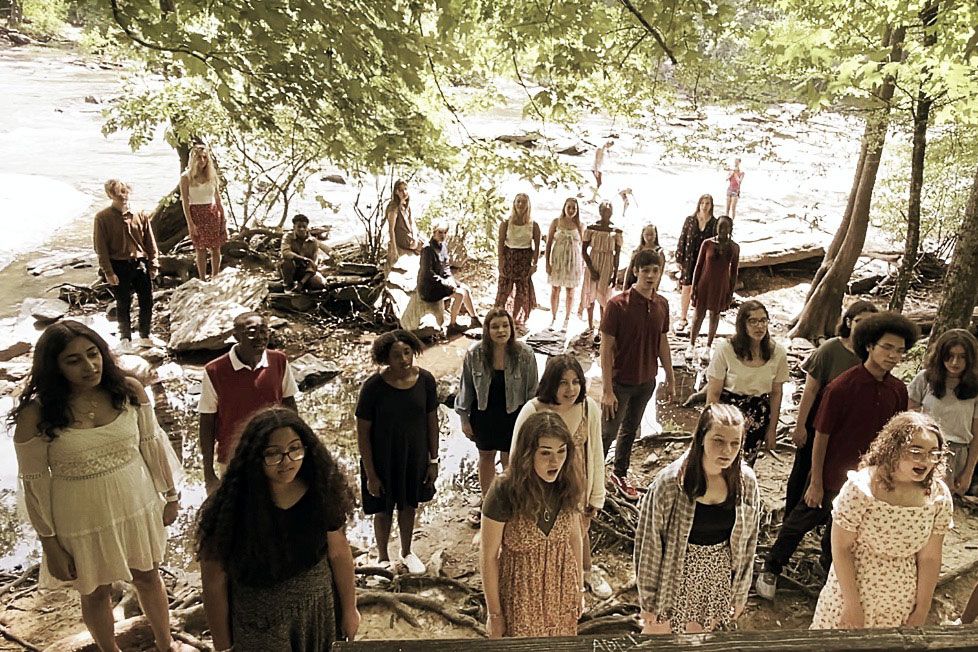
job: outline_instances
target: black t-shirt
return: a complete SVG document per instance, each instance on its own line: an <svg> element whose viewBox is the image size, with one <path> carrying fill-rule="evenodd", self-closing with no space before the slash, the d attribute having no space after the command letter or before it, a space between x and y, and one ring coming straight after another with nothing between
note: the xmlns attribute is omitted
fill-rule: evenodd
<svg viewBox="0 0 978 652"><path fill-rule="evenodd" d="M507 522L515 518L516 512L510 492L504 489L501 481L495 480L492 484L483 502L482 513L490 519L501 522ZM539 530L545 535L549 535L556 521L558 510L550 509L538 515L536 523ZM544 500L549 504L554 504L555 500L553 485L549 483L544 483Z"/></svg>
<svg viewBox="0 0 978 652"><path fill-rule="evenodd" d="M702 545L716 545L729 540L735 521L735 508L731 505L722 504L714 505L696 502L693 523L688 540L689 544Z"/></svg>

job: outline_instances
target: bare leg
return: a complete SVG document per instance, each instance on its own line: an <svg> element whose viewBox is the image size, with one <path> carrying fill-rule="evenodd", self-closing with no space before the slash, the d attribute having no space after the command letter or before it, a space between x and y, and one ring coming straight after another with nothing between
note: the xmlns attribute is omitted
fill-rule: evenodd
<svg viewBox="0 0 978 652"><path fill-rule="evenodd" d="M733 220L735 217L736 210L739 199L739 196L728 196L728 210L727 215Z"/></svg>
<svg viewBox="0 0 978 652"><path fill-rule="evenodd" d="M978 616L978 586L977 584L972 593L962 614L961 618L962 624L972 624Z"/></svg>
<svg viewBox="0 0 978 652"><path fill-rule="evenodd" d="M686 323L691 300L691 285L681 285L681 303L680 320Z"/></svg>
<svg viewBox="0 0 978 652"><path fill-rule="evenodd" d="M726 204L724 214L730 216L731 216L731 207L733 200L732 195L728 194L726 196Z"/></svg>
<svg viewBox="0 0 978 652"><path fill-rule="evenodd" d="M400 537L401 549L402 557L406 556L411 553L411 548L416 516L416 508L399 509L397 517Z"/></svg>
<svg viewBox="0 0 978 652"><path fill-rule="evenodd" d="M551 328L556 321L559 304L560 292L560 287L552 286L551 291L551 297L550 301L552 317L551 324Z"/></svg>
<svg viewBox="0 0 978 652"><path fill-rule="evenodd" d="M594 304L592 301L587 307L587 311L588 325L589 330L593 330L594 326Z"/></svg>
<svg viewBox="0 0 978 652"><path fill-rule="evenodd" d="M712 347L713 342L715 338L720 318L720 314L719 311L710 311L710 315L708 335L708 347Z"/></svg>
<svg viewBox="0 0 978 652"><path fill-rule="evenodd" d="M100 585L92 593L80 596L82 617L94 641L102 652L120 652L115 639L110 589L110 585Z"/></svg>
<svg viewBox="0 0 978 652"><path fill-rule="evenodd" d="M479 450L478 475L482 497L484 498L488 490L496 476L495 465L496 451L483 451Z"/></svg>
<svg viewBox="0 0 978 652"><path fill-rule="evenodd" d="M454 325L457 323L457 319L462 307L464 299L460 291L456 291L454 295L450 310L450 325Z"/></svg>
<svg viewBox="0 0 978 652"><path fill-rule="evenodd" d="M221 253L220 248L215 248L210 250L211 268L211 275L212 277L216 275L220 272L221 260Z"/></svg>
<svg viewBox="0 0 978 652"><path fill-rule="evenodd" d="M195 250L196 260L196 265L199 278L203 281L207 280L206 272L207 254L207 250L202 248Z"/></svg>
<svg viewBox="0 0 978 652"><path fill-rule="evenodd" d="M476 313L469 288L463 284L460 289L461 290L462 298L465 307L469 315L474 318L477 316Z"/></svg>
<svg viewBox="0 0 978 652"><path fill-rule="evenodd" d="M582 553L583 567L584 572L587 573L591 571L592 567L592 560L591 556L589 531L590 523L590 519L588 516L582 515L581 520L583 549Z"/></svg>
<svg viewBox="0 0 978 652"><path fill-rule="evenodd" d="M576 292L574 288L567 288L565 292L566 309L566 313L564 322L565 326L569 321L572 314L572 308L574 301Z"/></svg>
<svg viewBox="0 0 978 652"><path fill-rule="evenodd" d="M503 471L504 471L508 468L510 456L508 452L504 452L500 451L500 461Z"/></svg>
<svg viewBox="0 0 978 652"><path fill-rule="evenodd" d="M153 632L157 649L161 651L169 650L173 641L170 633L169 624L168 598L157 567L149 571L130 570L133 576L133 584L136 590L140 605L149 622Z"/></svg>
<svg viewBox="0 0 978 652"><path fill-rule="evenodd" d="M691 328L690 329L690 346L695 347L697 338L698 338L702 324L706 316L706 310L700 307L696 307L694 310L694 316Z"/></svg>
<svg viewBox="0 0 978 652"><path fill-rule="evenodd" d="M392 513L383 512L374 515L373 521L378 551L378 560L381 562L389 561L388 545L392 526L393 517Z"/></svg>

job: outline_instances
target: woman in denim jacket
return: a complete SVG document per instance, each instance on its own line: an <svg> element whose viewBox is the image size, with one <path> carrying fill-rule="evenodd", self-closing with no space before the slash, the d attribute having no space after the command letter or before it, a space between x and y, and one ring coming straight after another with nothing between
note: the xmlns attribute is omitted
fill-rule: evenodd
<svg viewBox="0 0 978 652"><path fill-rule="evenodd" d="M460 415L463 433L476 444L479 451L478 474L482 495L486 494L495 477L497 452L503 468L507 467L516 418L524 404L535 394L538 378L536 359L531 348L517 340L512 316L504 308L496 307L489 311L484 320L482 341L472 345L466 354L463 362L460 386L455 403L455 409ZM468 520L477 527L481 516L476 508Z"/></svg>

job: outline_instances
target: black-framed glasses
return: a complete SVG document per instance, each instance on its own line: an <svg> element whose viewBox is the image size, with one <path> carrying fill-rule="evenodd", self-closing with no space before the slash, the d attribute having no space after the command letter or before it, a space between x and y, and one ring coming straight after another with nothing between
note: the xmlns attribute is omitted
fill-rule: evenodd
<svg viewBox="0 0 978 652"><path fill-rule="evenodd" d="M305 454L305 446L289 448L286 452L280 452L268 451L263 454L263 462L265 466L276 466L281 464L286 456L293 461L299 461L303 459Z"/></svg>
<svg viewBox="0 0 978 652"><path fill-rule="evenodd" d="M910 447L904 450L909 458L917 462L929 462L937 464L946 458L949 452L942 450L925 450L919 447Z"/></svg>
<svg viewBox="0 0 978 652"><path fill-rule="evenodd" d="M747 323L751 326L755 326L766 325L769 323L769 319L765 317L766 318L751 318L747 319Z"/></svg>

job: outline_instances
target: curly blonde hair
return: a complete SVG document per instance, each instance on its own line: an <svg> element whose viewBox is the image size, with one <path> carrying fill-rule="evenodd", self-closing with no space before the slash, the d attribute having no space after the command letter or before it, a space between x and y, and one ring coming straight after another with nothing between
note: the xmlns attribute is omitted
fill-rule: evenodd
<svg viewBox="0 0 978 652"><path fill-rule="evenodd" d="M877 467L876 479L888 490L892 491L894 487L893 476L902 454L911 443L918 432L925 431L935 434L941 451L946 451L945 439L939 424L929 415L913 411L905 411L891 418L872 442L869 449L860 460L859 469ZM930 472L920 483L924 487L926 495L931 495L945 474L947 463L943 460L932 468Z"/></svg>

